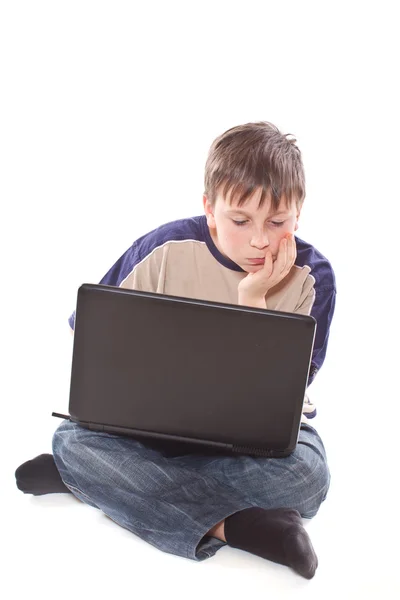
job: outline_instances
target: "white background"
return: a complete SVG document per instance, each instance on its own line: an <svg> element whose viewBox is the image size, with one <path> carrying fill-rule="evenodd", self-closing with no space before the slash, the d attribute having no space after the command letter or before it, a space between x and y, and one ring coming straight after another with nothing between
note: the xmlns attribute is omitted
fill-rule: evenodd
<svg viewBox="0 0 400 600"><path fill-rule="evenodd" d="M70 597L153 594L180 599L221 593L234 598L272 593L277 597L398 598L398 475L398 298L394 292L398 278L399 158L398 29L394 2L254 2L227 2L15 1L0 3L0 136L2 364L1 373L2 430L1 434L2 538L6 557L0 587L9 589L7 597ZM337 305L326 362L309 392L319 408L317 428L325 441L332 473L331 491L318 516L307 525L321 563L314 579L309 583L287 569L225 546L212 560L197 563L161 553L71 496L57 495L38 498L23 495L14 485L14 469L26 460L51 449L51 435L59 423L50 413L68 411L69 375L72 345L67 319L74 308L77 288L82 282L97 282L136 238L165 222L202 213L203 169L210 144L216 136L232 126L256 120L270 120L284 132L294 134L303 153L307 182L307 195L298 233L329 258L337 276Z"/></svg>

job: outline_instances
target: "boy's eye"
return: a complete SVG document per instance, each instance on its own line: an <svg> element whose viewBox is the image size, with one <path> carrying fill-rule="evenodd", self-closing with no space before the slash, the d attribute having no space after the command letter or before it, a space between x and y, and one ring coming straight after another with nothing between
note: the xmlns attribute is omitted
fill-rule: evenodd
<svg viewBox="0 0 400 600"><path fill-rule="evenodd" d="M245 220L239 221L235 220L232 221L238 226L242 226L244 225L249 221ZM271 225L275 227L281 227L284 223L286 221L278 222L271 221Z"/></svg>

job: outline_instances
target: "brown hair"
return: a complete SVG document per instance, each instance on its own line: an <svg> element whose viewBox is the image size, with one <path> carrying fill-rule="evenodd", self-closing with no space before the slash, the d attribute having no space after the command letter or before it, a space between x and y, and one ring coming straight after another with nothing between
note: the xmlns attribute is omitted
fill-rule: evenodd
<svg viewBox="0 0 400 600"><path fill-rule="evenodd" d="M258 188L262 189L259 206L263 205L267 195L271 194L272 204L274 211L278 209L281 198L285 199L287 206L294 197L299 208L302 204L305 196L305 182L304 169L300 151L296 145L296 139L288 139L289 134L282 134L277 127L271 123L263 121L233 127L215 139L210 148L205 168L204 191L211 205L215 205L216 197L220 189L224 198L239 198L237 203L240 207Z"/></svg>

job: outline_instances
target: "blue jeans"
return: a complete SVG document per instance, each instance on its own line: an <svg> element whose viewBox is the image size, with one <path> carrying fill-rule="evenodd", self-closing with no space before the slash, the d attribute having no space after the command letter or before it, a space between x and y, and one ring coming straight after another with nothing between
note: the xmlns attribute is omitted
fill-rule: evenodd
<svg viewBox="0 0 400 600"><path fill-rule="evenodd" d="M53 441L54 459L63 481L73 494L82 501L102 511L114 521L162 551L195 560L203 560L212 556L226 543L206 535L213 526L235 512L252 507L271 508L288 507L297 509L304 518L311 518L316 514L328 491L330 479L324 446L315 429L307 424L302 424L296 449L289 457L276 459L245 456L232 456L214 451L200 453L181 446L179 451L171 451L147 441L143 442L129 437L91 431L69 421L63 421L54 434Z"/></svg>

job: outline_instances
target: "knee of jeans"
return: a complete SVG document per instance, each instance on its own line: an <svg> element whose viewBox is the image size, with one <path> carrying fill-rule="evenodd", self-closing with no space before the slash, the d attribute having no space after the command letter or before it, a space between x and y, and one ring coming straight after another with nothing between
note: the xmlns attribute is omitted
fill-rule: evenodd
<svg viewBox="0 0 400 600"><path fill-rule="evenodd" d="M330 481L330 473L326 461L321 458L316 461L303 463L301 470L301 484L302 490L299 511L303 517L308 518L315 516L326 497L329 489Z"/></svg>
<svg viewBox="0 0 400 600"><path fill-rule="evenodd" d="M65 422L54 432L52 443L53 454L56 465L62 479L65 484L76 497L83 502L93 507L98 508L97 506L82 489L82 481L85 481L85 472L81 465L84 464L83 453L83 445L79 443L79 435L75 425L71 423Z"/></svg>
<svg viewBox="0 0 400 600"><path fill-rule="evenodd" d="M56 430L53 435L52 442L52 449L54 454L59 454L65 442L70 438L72 431L70 427L64 421Z"/></svg>
<svg viewBox="0 0 400 600"><path fill-rule="evenodd" d="M63 480L65 481L65 477L70 473L73 468L74 462L74 455L77 455L79 451L77 447L77 437L76 426L69 422L63 422L54 433L52 441L52 447L54 459L57 467Z"/></svg>

